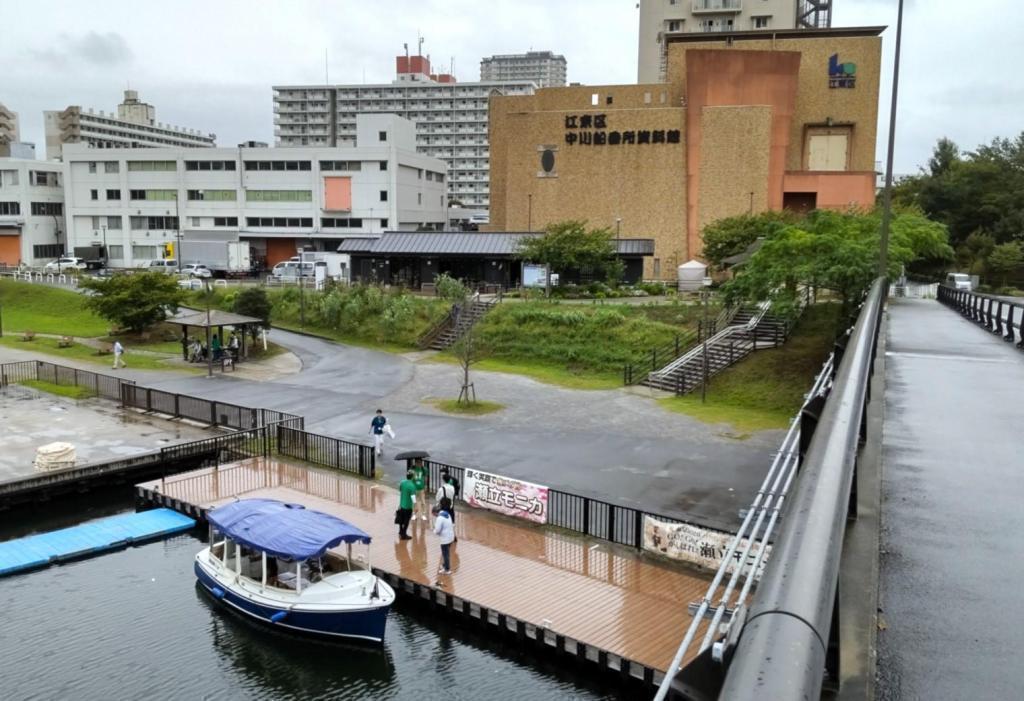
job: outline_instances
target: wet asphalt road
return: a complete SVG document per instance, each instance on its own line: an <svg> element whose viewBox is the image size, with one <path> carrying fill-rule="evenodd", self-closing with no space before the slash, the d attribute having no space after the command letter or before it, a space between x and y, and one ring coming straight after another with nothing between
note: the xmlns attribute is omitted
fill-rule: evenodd
<svg viewBox="0 0 1024 701"><path fill-rule="evenodd" d="M890 306L886 376L886 409L883 443L883 517L880 604L885 625L879 634L878 689L879 699L1015 699L1023 696L1024 673L1018 657L1024 646L1024 551L1020 537L1024 527L1024 452L1020 444L1024 421L1024 353L932 300L895 300Z"/></svg>
<svg viewBox="0 0 1024 701"><path fill-rule="evenodd" d="M397 482L405 468L387 457L401 450L426 448L436 460L487 470L722 529L735 529L740 522L738 512L749 505L781 441L782 431L764 431L738 440L725 435L727 427L706 425L688 417L664 411L649 399L620 391L584 391L550 387L519 376L473 371L478 396L502 402L509 408L492 416L469 418L446 415L424 408L423 398L457 395L456 366L414 362L401 356L331 342L274 329L271 340L295 352L304 364L300 373L259 382L216 373L213 378L169 372L123 370L125 375L152 387L245 405L277 409L305 416L307 430L365 443L374 409L382 406L398 434L380 463L387 479ZM17 352L2 348L3 357L13 359Z"/></svg>

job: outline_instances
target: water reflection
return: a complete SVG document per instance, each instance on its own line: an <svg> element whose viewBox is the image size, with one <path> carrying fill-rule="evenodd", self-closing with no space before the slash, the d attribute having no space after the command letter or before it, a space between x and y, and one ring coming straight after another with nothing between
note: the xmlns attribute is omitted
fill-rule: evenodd
<svg viewBox="0 0 1024 701"><path fill-rule="evenodd" d="M193 591L197 599L210 613L206 634L219 659L217 667L238 676L238 683L281 699L308 699L326 695L331 698L363 698L373 690L379 691L392 687L395 675L391 655L386 646L362 645L298 635L254 621L215 602L197 583Z"/></svg>

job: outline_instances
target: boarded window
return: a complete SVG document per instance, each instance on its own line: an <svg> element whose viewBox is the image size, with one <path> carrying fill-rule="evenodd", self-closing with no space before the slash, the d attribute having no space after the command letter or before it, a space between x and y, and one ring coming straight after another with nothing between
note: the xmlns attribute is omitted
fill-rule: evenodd
<svg viewBox="0 0 1024 701"><path fill-rule="evenodd" d="M847 165L849 138L849 133L844 131L836 131L825 133L809 133L808 138L808 151L807 170L812 171L847 171Z"/></svg>
<svg viewBox="0 0 1024 701"><path fill-rule="evenodd" d="M352 202L351 181L350 177L329 176L324 178L324 182L325 202L324 209L330 211L351 211Z"/></svg>

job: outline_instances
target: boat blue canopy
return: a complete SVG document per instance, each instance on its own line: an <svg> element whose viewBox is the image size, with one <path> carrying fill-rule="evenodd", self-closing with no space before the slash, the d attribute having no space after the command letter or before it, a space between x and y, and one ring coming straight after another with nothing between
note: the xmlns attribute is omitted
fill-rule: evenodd
<svg viewBox="0 0 1024 701"><path fill-rule="evenodd" d="M370 543L371 537L359 528L337 517L321 512L307 509L303 506L270 499L244 499L208 511L207 520L218 530L233 540L276 557L298 560L320 557L330 548L343 543Z"/></svg>

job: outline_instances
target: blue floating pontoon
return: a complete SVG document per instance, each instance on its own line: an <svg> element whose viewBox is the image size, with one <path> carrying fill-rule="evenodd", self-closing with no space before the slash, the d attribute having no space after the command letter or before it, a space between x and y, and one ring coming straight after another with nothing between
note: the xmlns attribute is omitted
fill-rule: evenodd
<svg viewBox="0 0 1024 701"><path fill-rule="evenodd" d="M155 510L118 515L47 533L33 535L0 543L0 576L46 566L64 560L88 556L193 528L196 524L193 519L166 508L160 508Z"/></svg>

